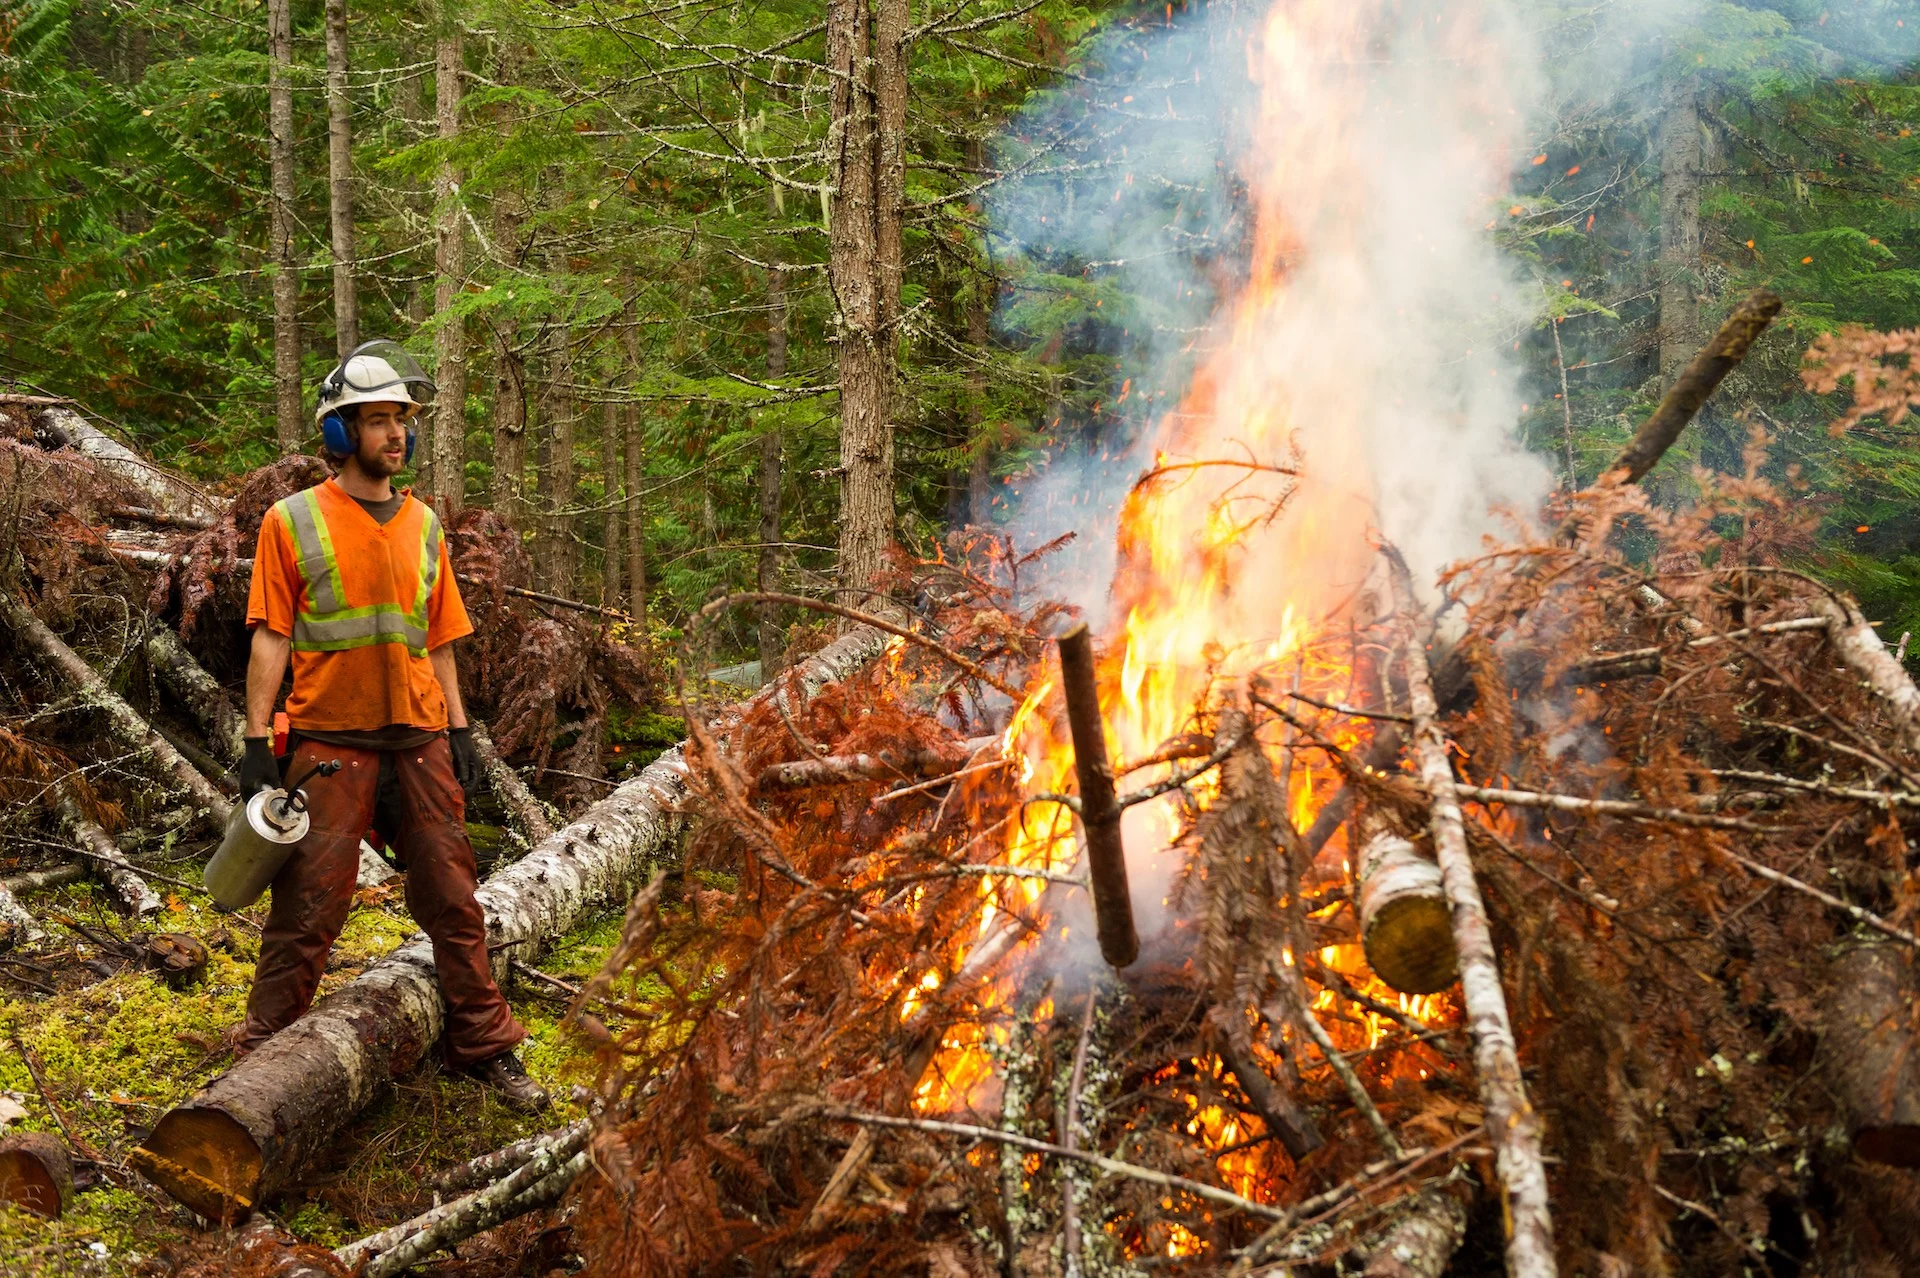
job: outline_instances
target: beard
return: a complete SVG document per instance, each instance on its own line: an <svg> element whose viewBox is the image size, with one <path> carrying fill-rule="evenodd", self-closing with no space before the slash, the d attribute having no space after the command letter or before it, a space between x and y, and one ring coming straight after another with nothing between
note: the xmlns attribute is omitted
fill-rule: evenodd
<svg viewBox="0 0 1920 1278"><path fill-rule="evenodd" d="M406 461L404 452L397 454L390 454L384 450L362 447L356 454L356 461L360 469L371 477L390 479L404 469Z"/></svg>

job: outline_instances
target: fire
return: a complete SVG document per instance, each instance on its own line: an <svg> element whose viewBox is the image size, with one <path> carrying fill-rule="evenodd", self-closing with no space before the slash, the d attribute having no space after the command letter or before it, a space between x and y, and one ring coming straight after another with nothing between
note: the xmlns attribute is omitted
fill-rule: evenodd
<svg viewBox="0 0 1920 1278"><path fill-rule="evenodd" d="M1249 274L1216 320L1184 398L1154 426L1150 457L1121 508L1118 561L1099 668L1101 706L1115 759L1142 760L1182 734L1204 734L1225 705L1243 705L1256 683L1274 700L1292 691L1330 702L1358 701L1348 625L1376 554L1378 469L1406 471L1411 459L1382 459L1368 441L1379 433L1385 346L1410 327L1370 335L1360 320L1314 312L1329 298L1382 292L1376 246L1367 240L1380 226L1367 145L1369 76L1377 76L1379 28L1398 19L1378 0L1281 0L1248 55L1262 95L1255 131L1259 144L1245 175L1253 209ZM1041 681L1014 712L1001 744L1030 800L1006 829L1004 864L1022 869L1075 874L1079 857L1070 810L1040 797L1074 791L1073 756L1055 683ZM1444 1023L1457 1016L1450 996L1403 997L1373 977L1357 944L1335 944L1298 958L1400 1016L1352 1004L1323 987L1312 1005L1337 1050L1358 1060L1413 1022ZM1123 820L1135 908L1143 938L1163 932L1190 804L1211 801L1212 774L1179 793L1129 808ZM1183 1131L1215 1152L1220 1180L1247 1197L1271 1199L1283 1155L1256 1119L1193 1094ZM990 1030L971 1025L949 1033L914 1101L924 1111L971 1103L991 1089ZM1259 742L1286 781L1290 818L1305 830L1339 782L1319 752L1298 751L1270 718ZM992 934L1006 909L1045 914L1057 941L1068 917L1046 879L986 880L971 946ZM1429 37L1462 67L1482 55L1470 21ZM1172 1257L1205 1251L1204 1240L1175 1224L1139 1245ZM1321 729L1345 749L1361 743L1367 730L1358 720L1333 717ZM1188 763L1158 763L1120 778L1121 793L1164 779ZM1463 89L1462 113L1502 111L1493 85ZM1203 1077L1221 1078L1220 1060L1191 1062ZM985 994L981 1006L1012 1004L1011 989ZM1465 154L1464 160L1495 172L1500 157ZM1346 850L1337 837L1323 855L1337 865ZM1313 1068L1315 1047L1303 1045L1303 1068Z"/></svg>

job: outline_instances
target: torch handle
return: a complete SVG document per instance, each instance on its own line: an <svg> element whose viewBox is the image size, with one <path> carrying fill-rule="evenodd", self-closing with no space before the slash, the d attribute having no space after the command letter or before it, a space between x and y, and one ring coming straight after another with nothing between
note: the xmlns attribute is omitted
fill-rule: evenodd
<svg viewBox="0 0 1920 1278"><path fill-rule="evenodd" d="M1099 707L1095 667L1090 635L1084 622L1058 639L1063 691L1074 750L1081 808L1080 823L1087 855L1099 943L1103 958L1114 968L1126 967L1138 957L1139 943L1133 915L1115 783Z"/></svg>

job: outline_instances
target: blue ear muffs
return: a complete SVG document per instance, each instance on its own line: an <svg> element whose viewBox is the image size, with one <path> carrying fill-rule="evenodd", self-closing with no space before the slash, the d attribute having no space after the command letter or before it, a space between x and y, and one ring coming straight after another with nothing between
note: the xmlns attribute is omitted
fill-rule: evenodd
<svg viewBox="0 0 1920 1278"><path fill-rule="evenodd" d="M339 412L327 412L321 419L322 440L326 451L337 457L347 457L355 454L356 448L350 436L346 422ZM409 435L409 459L412 451L412 431Z"/></svg>
<svg viewBox="0 0 1920 1278"><path fill-rule="evenodd" d="M328 412L321 419L322 442L326 451L337 457L347 457L356 453L356 443L350 436L347 424L339 412ZM417 445L417 432L409 422L404 462L410 463Z"/></svg>

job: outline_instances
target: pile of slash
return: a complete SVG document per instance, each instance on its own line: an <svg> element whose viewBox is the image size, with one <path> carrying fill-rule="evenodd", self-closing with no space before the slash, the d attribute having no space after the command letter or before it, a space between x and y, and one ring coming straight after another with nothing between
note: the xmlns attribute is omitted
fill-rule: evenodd
<svg viewBox="0 0 1920 1278"><path fill-rule="evenodd" d="M1058 608L1021 606L1027 560L991 538L966 542L919 578L919 617L881 665L811 700L775 697L690 744L699 814L681 907L637 898L620 947L577 1007L603 1052L602 1115L574 1224L591 1273L983 1274L1256 1273L1410 1275L1896 1274L1920 1271L1920 1081L1914 836L1920 807L1920 691L1851 600L1783 564L1807 545L1803 514L1757 474L1712 480L1686 514L1657 512L1634 485L1686 420L1668 413L1595 488L1563 499L1550 531L1416 587L1390 546L1345 607L1275 667L1221 668L1161 750L1110 765L1112 798L1079 766L1078 795L1034 792L1035 750L1074 718L1073 636ZM1173 831L1131 851L1135 877L1157 857L1172 867L1164 920L1144 928L1131 962L1102 851L1136 802L1171 810ZM609 1031L594 1012L644 1002L650 1014ZM1625 523L1654 551L1628 559L1614 533Z"/></svg>

